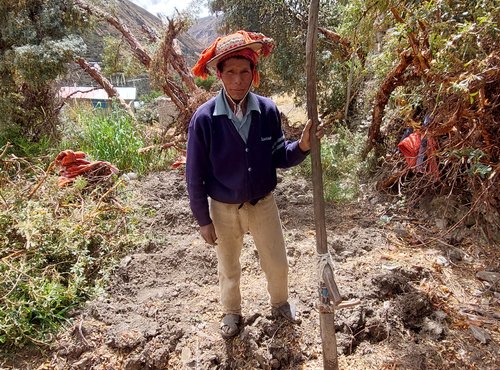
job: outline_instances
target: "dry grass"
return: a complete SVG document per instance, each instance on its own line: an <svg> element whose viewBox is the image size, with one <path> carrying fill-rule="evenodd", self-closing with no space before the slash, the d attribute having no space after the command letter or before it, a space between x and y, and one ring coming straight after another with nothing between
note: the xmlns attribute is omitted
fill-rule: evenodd
<svg viewBox="0 0 500 370"><path fill-rule="evenodd" d="M307 112L305 106L297 106L295 105L293 97L287 94L281 94L279 95L273 95L271 98L276 104L281 112L287 116L290 125L294 127L299 127L303 126L307 119Z"/></svg>

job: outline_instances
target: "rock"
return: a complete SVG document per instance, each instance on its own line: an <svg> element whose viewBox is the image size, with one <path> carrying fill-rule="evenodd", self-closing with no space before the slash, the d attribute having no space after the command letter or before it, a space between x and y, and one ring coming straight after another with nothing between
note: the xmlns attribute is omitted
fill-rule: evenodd
<svg viewBox="0 0 500 370"><path fill-rule="evenodd" d="M451 248L448 252L448 258L453 262L458 262L463 260L465 254L461 249L457 248Z"/></svg>
<svg viewBox="0 0 500 370"><path fill-rule="evenodd" d="M469 325L469 329L474 337L482 344L486 344L491 340L491 336L483 329L473 325Z"/></svg>
<svg viewBox="0 0 500 370"><path fill-rule="evenodd" d="M144 365L142 359L139 357L141 356L131 356L133 357L129 357L124 363L124 370L140 370L144 368Z"/></svg>
<svg viewBox="0 0 500 370"><path fill-rule="evenodd" d="M132 258L131 256L127 256L123 258L120 262L119 266L120 268L124 268L127 267L132 260Z"/></svg>
<svg viewBox="0 0 500 370"><path fill-rule="evenodd" d="M408 229L407 231L406 226L399 222L396 222L393 227L393 230L396 235L401 238L405 238L409 236Z"/></svg>
<svg viewBox="0 0 500 370"><path fill-rule="evenodd" d="M356 251L352 250L345 250L340 253L340 256L344 258L348 258L352 257L356 255Z"/></svg>
<svg viewBox="0 0 500 370"><path fill-rule="evenodd" d="M394 262L392 263L388 263L382 264L382 268L386 270L392 271L399 270L401 267L398 263Z"/></svg>
<svg viewBox="0 0 500 370"><path fill-rule="evenodd" d="M442 230L445 230L447 227L448 223L446 219L436 219L435 222L436 227L437 227Z"/></svg>
<svg viewBox="0 0 500 370"><path fill-rule="evenodd" d="M106 343L109 347L116 349L131 349L136 347L140 344L145 340L143 333L136 329L131 329L120 327L116 328L112 328L108 333Z"/></svg>
<svg viewBox="0 0 500 370"><path fill-rule="evenodd" d="M446 257L439 255L441 256L436 257L436 263L444 267L448 267L450 264L450 263Z"/></svg>
<svg viewBox="0 0 500 370"><path fill-rule="evenodd" d="M281 365L279 360L278 360L274 358L270 361L270 365L272 369L279 369Z"/></svg>
<svg viewBox="0 0 500 370"><path fill-rule="evenodd" d="M441 322L447 319L448 318L448 314L441 310L436 310L438 311L434 311L432 316L438 321Z"/></svg>
<svg viewBox="0 0 500 370"><path fill-rule="evenodd" d="M138 178L138 174L133 172L131 172L123 175L123 179L126 181L130 181L137 180Z"/></svg>
<svg viewBox="0 0 500 370"><path fill-rule="evenodd" d="M476 273L476 277L480 280L485 281L491 284L491 288L493 291L500 292L500 273L496 272L486 271L480 271Z"/></svg>
<svg viewBox="0 0 500 370"><path fill-rule="evenodd" d="M186 365L187 365L193 361L192 354L191 350L187 347L185 347L182 349L181 358L182 362Z"/></svg>
<svg viewBox="0 0 500 370"><path fill-rule="evenodd" d="M391 222L392 218L392 216L384 215L383 214L380 218L380 222L383 224L389 224Z"/></svg>
<svg viewBox="0 0 500 370"><path fill-rule="evenodd" d="M422 327L422 332L429 334L433 339L438 340L443 338L445 331L445 329L442 324L436 321L430 319L426 317L423 322Z"/></svg>

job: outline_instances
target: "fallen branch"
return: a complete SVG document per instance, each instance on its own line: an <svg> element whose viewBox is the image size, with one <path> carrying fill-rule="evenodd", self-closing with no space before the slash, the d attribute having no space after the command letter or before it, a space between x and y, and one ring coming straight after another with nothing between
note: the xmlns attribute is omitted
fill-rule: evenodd
<svg viewBox="0 0 500 370"><path fill-rule="evenodd" d="M27 197L28 200L32 198L32 197L40 187L43 184L50 174L55 165L55 161L52 161L49 165L44 175L38 182L35 186L29 193Z"/></svg>
<svg viewBox="0 0 500 370"><path fill-rule="evenodd" d="M13 146L12 145L10 142L7 142L4 146L1 154L0 155L0 160L4 159L3 158L7 153L9 148Z"/></svg>

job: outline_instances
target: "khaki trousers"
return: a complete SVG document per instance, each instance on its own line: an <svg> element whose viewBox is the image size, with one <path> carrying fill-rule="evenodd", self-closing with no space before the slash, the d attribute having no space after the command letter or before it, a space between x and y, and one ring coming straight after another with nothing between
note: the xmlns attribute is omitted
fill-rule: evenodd
<svg viewBox="0 0 500 370"><path fill-rule="evenodd" d="M242 205L221 203L210 198L210 212L217 236L217 243L216 250L218 261L218 270L221 300L225 313L241 314L241 304L240 281L241 272L240 257L243 244L243 237L245 233L250 232L259 255L261 267L265 274L267 281L267 288L270 298L270 303L274 308L288 302L288 265L280 218L274 196L271 192L270 194L254 205L247 202Z"/></svg>

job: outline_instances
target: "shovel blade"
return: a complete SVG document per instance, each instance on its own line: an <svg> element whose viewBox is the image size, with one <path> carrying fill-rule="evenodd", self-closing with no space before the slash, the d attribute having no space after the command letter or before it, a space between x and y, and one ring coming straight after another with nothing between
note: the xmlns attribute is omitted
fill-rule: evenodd
<svg viewBox="0 0 500 370"><path fill-rule="evenodd" d="M330 299L336 307L343 300L341 296L337 285L334 278L334 274L333 271L329 265L326 265L324 270L323 271L323 280L328 290L328 292Z"/></svg>

